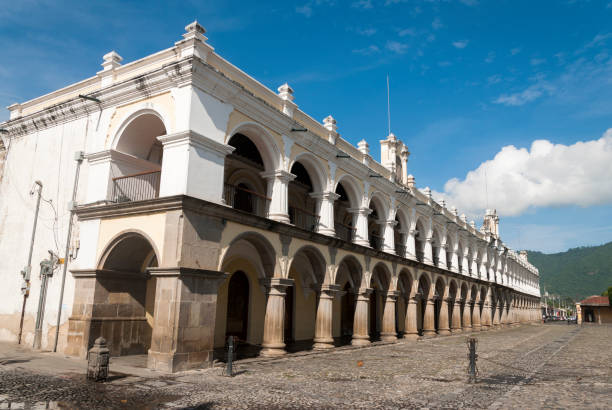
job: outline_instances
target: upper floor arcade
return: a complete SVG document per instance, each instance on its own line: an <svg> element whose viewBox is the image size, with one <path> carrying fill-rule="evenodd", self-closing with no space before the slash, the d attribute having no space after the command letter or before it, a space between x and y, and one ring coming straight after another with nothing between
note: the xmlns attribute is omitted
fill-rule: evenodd
<svg viewBox="0 0 612 410"><path fill-rule="evenodd" d="M432 266L462 275L507 286L528 294L539 295L538 272L526 259L506 247L499 236L494 212L487 212L483 229L479 230L454 208L434 200L429 189L417 189L414 177L408 174L409 150L393 133L382 140L380 163L371 157L367 142L361 141L356 148L340 137L336 120L329 115L320 124L298 108L291 88L285 83L274 93L219 56L208 42L201 25L192 23L174 47L124 66L115 52L104 55L103 69L96 76L26 103L11 106L11 120L1 125L9 134L3 138L24 138L47 129L50 134L65 124L84 134L87 168L81 187L83 204L108 204L184 195L231 207L237 212L244 212Z"/></svg>

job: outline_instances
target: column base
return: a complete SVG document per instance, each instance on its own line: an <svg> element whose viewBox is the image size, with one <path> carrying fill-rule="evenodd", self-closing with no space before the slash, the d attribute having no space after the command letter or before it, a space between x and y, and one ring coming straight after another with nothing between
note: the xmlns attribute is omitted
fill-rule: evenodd
<svg viewBox="0 0 612 410"><path fill-rule="evenodd" d="M351 345L356 346L366 346L371 344L370 339L369 341L369 336L353 336L352 340L351 341Z"/></svg>
<svg viewBox="0 0 612 410"><path fill-rule="evenodd" d="M365 240L356 240L352 243L356 243L355 244L367 247L370 247L370 245L369 241Z"/></svg>
<svg viewBox="0 0 612 410"><path fill-rule="evenodd" d="M425 338L432 338L437 337L437 332L436 334L435 330L423 330L423 333L422 337Z"/></svg>
<svg viewBox="0 0 612 410"><path fill-rule="evenodd" d="M444 336L450 335L451 333L450 329L439 329L438 332L439 335Z"/></svg>
<svg viewBox="0 0 612 410"><path fill-rule="evenodd" d="M396 334L393 333L389 334L382 333L381 336L381 340L387 342L395 342L397 341L397 337Z"/></svg>
<svg viewBox="0 0 612 410"><path fill-rule="evenodd" d="M275 357L284 355L287 353L284 347L265 347L261 350L260 354L261 356L270 357Z"/></svg>
<svg viewBox="0 0 612 410"><path fill-rule="evenodd" d="M481 330L481 326L479 325L472 325L472 332L480 332Z"/></svg>
<svg viewBox="0 0 612 410"><path fill-rule="evenodd" d="M271 214L268 214L268 219L274 220L274 221L290 224L290 219L288 214L273 213L269 213Z"/></svg>
<svg viewBox="0 0 612 410"><path fill-rule="evenodd" d="M182 371L193 369L208 368L213 366L213 351L206 351L183 353L167 353L157 352L148 350L147 367L151 369L172 373Z"/></svg>
<svg viewBox="0 0 612 410"><path fill-rule="evenodd" d="M452 334L459 333L463 332L463 329L459 328L453 328L455 329L451 329L451 332Z"/></svg>
<svg viewBox="0 0 612 410"><path fill-rule="evenodd" d="M404 339L407 340L412 340L412 341L420 339L418 333L414 332L416 333L404 333Z"/></svg>
<svg viewBox="0 0 612 410"><path fill-rule="evenodd" d="M334 348L334 342L333 338L322 338L320 339L314 339L314 343L313 348L315 350L325 350Z"/></svg>
<svg viewBox="0 0 612 410"><path fill-rule="evenodd" d="M472 331L472 327L470 326L465 326L467 327L463 327L462 330L464 332L470 332Z"/></svg>
<svg viewBox="0 0 612 410"><path fill-rule="evenodd" d="M488 331L490 330L490 326L488 325L481 325L481 329L479 330L484 331Z"/></svg>

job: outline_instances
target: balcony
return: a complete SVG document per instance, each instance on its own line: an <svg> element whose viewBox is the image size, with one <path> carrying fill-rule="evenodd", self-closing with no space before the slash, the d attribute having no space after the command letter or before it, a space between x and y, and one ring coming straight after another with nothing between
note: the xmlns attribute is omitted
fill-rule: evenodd
<svg viewBox="0 0 612 410"><path fill-rule="evenodd" d="M161 171L154 171L150 172L145 172L112 178L112 190L110 200L115 203L137 201L158 198L159 194Z"/></svg>
<svg viewBox="0 0 612 410"><path fill-rule="evenodd" d="M370 235L369 241L372 248L378 250L382 250L383 244L383 237L375 235Z"/></svg>
<svg viewBox="0 0 612 410"><path fill-rule="evenodd" d="M250 213L262 217L266 217L271 199L265 196L253 191L240 186L231 185L226 183L224 186L223 198L226 204L235 209Z"/></svg>
<svg viewBox="0 0 612 410"><path fill-rule="evenodd" d="M352 242L352 241L354 237L355 229L348 225L338 222L337 221L334 225L336 238L337 237L348 242Z"/></svg>
<svg viewBox="0 0 612 410"><path fill-rule="evenodd" d="M400 245L396 243L395 247L396 253L398 256L405 257L406 255L406 247L402 245Z"/></svg>
<svg viewBox="0 0 612 410"><path fill-rule="evenodd" d="M305 210L299 208L293 207L289 207L289 215L291 223L296 226L300 228L314 232L316 231L319 223L319 216Z"/></svg>

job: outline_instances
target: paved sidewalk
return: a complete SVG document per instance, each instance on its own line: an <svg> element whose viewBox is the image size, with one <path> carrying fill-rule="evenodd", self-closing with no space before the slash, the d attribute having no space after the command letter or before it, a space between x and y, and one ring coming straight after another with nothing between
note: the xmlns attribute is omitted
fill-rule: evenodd
<svg viewBox="0 0 612 410"><path fill-rule="evenodd" d="M356 349L341 349L319 354L298 354L273 360L261 359L239 361L236 365L236 377L222 377L220 367L169 375L142 368L144 356L111 361L112 379L106 384L87 383L84 379L85 361L49 353L34 353L14 345L0 344L0 408L32 407L51 408L63 406L75 408L383 408L608 408L612 400L612 345L612 326L530 325L478 333L479 375L477 384L467 384L467 349L464 334L454 336Z"/></svg>

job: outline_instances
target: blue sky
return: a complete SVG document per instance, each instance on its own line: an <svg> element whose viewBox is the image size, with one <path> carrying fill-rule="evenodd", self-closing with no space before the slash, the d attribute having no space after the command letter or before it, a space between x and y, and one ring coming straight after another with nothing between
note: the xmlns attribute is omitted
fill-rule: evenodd
<svg viewBox="0 0 612 410"><path fill-rule="evenodd" d="M297 105L319 121L331 113L337 120L341 135L354 144L365 137L378 159L378 141L387 135L386 104L386 75L390 75L392 131L410 148L409 170L416 178L418 187L428 186L476 220L487 205L500 211L502 238L512 247L554 252L577 246L599 244L612 240L612 134L602 137L612 124L612 1L429 0L289 1L280 2L150 1L99 2L22 0L4 3L0 11L0 105L24 101L95 74L105 53L114 49L128 62L168 47L180 38L184 26L196 18L207 30L208 39L218 53L272 89L287 81L294 89ZM546 140L550 143L532 145L535 140ZM1 112L0 120L8 119L8 112Z"/></svg>

